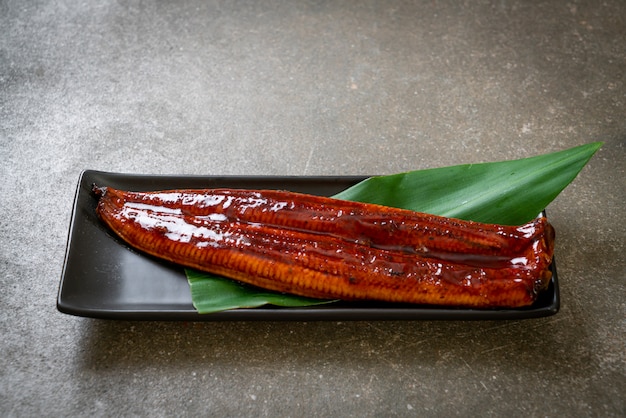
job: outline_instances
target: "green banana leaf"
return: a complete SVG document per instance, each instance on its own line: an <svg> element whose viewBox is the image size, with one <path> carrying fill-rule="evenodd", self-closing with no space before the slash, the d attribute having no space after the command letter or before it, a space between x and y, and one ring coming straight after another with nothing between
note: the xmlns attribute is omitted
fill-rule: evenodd
<svg viewBox="0 0 626 418"><path fill-rule="evenodd" d="M340 199L374 203L444 216L486 223L493 223L509 225L520 225L529 221L538 215L576 176L603 143L596 142L561 151L523 159L491 163L469 164L415 171L385 176L372 177L336 195Z"/></svg>
<svg viewBox="0 0 626 418"><path fill-rule="evenodd" d="M601 146L602 142L594 142L565 150L523 159L489 163L469 164L401 173L392 175L371 177L333 196L340 199L374 203L444 216L487 223L518 225L525 223L536 217L577 175ZM332 301L313 299L271 292L238 283L228 279L190 270L185 270L190 285L193 304L199 313L209 313L230 309L256 307L268 304L279 306L308 306Z"/></svg>
<svg viewBox="0 0 626 418"><path fill-rule="evenodd" d="M308 298L265 290L246 285L236 281L221 277L207 274L186 268L185 272L192 291L192 299L194 306L199 313L212 313L230 309L259 307L268 304L285 307L297 307L318 305L333 302L333 300L327 300Z"/></svg>

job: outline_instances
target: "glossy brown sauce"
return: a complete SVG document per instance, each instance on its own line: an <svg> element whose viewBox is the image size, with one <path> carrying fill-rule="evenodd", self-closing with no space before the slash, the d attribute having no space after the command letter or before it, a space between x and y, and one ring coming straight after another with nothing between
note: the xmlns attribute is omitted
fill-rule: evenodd
<svg viewBox="0 0 626 418"><path fill-rule="evenodd" d="M268 192L269 197L258 191L179 191L148 193L128 193L107 189L106 199L101 199L99 209L101 216L114 218L118 228L135 228L177 244L215 251L244 251L269 261L281 254L281 263L298 265L346 278L349 284L355 286L374 277L381 277L381 285L401 288L411 281L437 285L447 283L481 292L486 281L501 281L525 287L529 293L535 293L545 280L546 271L552 256L554 234L551 226L542 218L518 227L481 224L400 210L302 195L286 199L281 192ZM505 285L491 292L506 292Z"/></svg>

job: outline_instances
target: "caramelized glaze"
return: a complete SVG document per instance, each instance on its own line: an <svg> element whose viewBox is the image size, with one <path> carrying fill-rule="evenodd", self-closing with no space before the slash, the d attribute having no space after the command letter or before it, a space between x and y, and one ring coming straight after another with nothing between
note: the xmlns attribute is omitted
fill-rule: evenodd
<svg viewBox="0 0 626 418"><path fill-rule="evenodd" d="M210 190L181 190L154 192L126 192L108 188L96 189L101 196L97 210L99 215L121 238L142 251L188 267L222 275L268 289L313 297L350 300L374 300L470 307L515 307L530 305L549 281L554 237L554 231L545 218L539 218L521 226L504 226L465 221L381 206L282 191L263 191L220 189Z"/></svg>

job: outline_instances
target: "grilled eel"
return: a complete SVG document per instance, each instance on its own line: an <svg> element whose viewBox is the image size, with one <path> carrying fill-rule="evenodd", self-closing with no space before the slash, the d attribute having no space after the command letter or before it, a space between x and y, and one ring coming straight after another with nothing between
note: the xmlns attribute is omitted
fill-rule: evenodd
<svg viewBox="0 0 626 418"><path fill-rule="evenodd" d="M93 186L98 199L97 214L112 231L132 247L151 255L190 268L223 276L266 289L309 297L350 301L367 300L475 308L513 308L531 305L551 279L550 265L554 247L554 230L545 217L539 217L521 226L488 224L443 217L373 204L354 202L287 191L230 189L178 190L136 192Z"/></svg>

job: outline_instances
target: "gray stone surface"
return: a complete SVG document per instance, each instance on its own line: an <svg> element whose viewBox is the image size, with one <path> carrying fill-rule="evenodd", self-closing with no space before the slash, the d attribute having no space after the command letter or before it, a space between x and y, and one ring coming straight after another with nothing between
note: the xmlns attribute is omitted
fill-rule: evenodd
<svg viewBox="0 0 626 418"><path fill-rule="evenodd" d="M117 2L113 1L0 1L0 336L0 416L49 416L625 416L626 346L625 272L626 4L622 1L388 1L382 2L260 1ZM155 174L328 175L379 174L462 163L521 158L598 140L606 143L581 174L548 208L559 237L556 252L561 281L562 309L556 316L537 320L497 322L397 322L213 323L109 322L63 315L55 306L76 182L82 169Z"/></svg>

